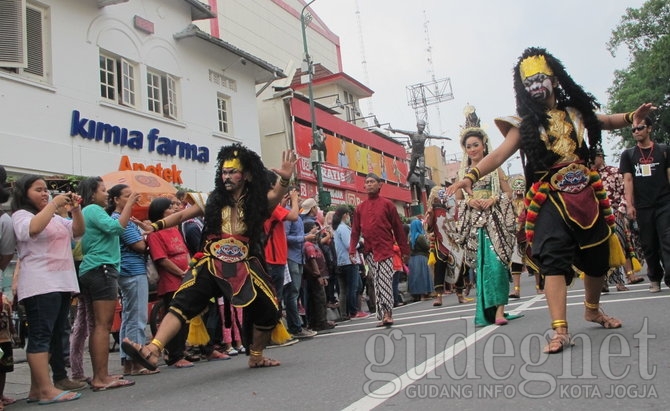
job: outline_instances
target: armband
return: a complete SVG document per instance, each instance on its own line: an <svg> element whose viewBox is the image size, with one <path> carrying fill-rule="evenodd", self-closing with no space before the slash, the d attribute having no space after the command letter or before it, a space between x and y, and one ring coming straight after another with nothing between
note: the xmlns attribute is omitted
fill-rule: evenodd
<svg viewBox="0 0 670 411"><path fill-rule="evenodd" d="M630 124L634 123L633 122L634 111L632 111L625 114L624 115L624 119L626 123Z"/></svg>

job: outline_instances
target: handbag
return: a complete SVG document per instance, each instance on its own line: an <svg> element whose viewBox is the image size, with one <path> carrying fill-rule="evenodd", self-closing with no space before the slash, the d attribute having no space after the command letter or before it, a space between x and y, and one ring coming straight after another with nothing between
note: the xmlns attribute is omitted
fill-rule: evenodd
<svg viewBox="0 0 670 411"><path fill-rule="evenodd" d="M152 286L156 285L158 283L159 277L158 271L151 257L147 257L146 266L146 271L149 285Z"/></svg>

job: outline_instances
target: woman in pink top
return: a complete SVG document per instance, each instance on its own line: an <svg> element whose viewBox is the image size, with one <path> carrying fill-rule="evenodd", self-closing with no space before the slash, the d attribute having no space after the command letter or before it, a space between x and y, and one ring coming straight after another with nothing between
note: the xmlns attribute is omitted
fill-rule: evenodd
<svg viewBox="0 0 670 411"><path fill-rule="evenodd" d="M49 375L49 351L63 353L62 341L70 305L71 294L79 291L70 241L84 233L84 223L79 203L81 198L76 194L70 193L58 195L51 201L45 180L36 175L28 175L23 177L15 184L12 205L12 219L17 241L17 250L21 265L21 273L18 279L17 292L26 309L27 319L30 325L28 332L27 358L31 372L31 385L27 400L47 404L75 400L82 394L68 391L63 391L55 387ZM57 215L57 211L64 207L71 207L72 221Z"/></svg>

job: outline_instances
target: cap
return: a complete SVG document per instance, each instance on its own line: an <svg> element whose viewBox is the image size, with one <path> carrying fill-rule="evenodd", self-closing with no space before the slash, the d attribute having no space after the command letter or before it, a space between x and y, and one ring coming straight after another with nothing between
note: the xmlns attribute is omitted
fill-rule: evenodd
<svg viewBox="0 0 670 411"><path fill-rule="evenodd" d="M309 212L312 208L317 207L317 203L315 199L311 198L308 198L302 202L300 210L300 214L305 214Z"/></svg>

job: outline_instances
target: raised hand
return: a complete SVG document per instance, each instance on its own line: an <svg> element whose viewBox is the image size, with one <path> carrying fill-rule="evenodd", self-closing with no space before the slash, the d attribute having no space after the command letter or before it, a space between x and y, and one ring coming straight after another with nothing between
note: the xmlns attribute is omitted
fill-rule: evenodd
<svg viewBox="0 0 670 411"><path fill-rule="evenodd" d="M297 161L297 157L295 153L291 150L284 150L282 154L282 161L281 168L272 170L282 178L286 180L290 180L293 174Z"/></svg>
<svg viewBox="0 0 670 411"><path fill-rule="evenodd" d="M633 127L643 122L649 113L657 109L658 108L651 103L644 103L635 110L633 114Z"/></svg>

